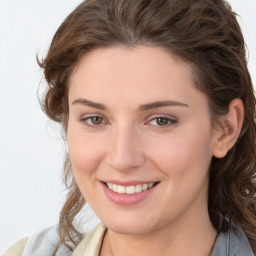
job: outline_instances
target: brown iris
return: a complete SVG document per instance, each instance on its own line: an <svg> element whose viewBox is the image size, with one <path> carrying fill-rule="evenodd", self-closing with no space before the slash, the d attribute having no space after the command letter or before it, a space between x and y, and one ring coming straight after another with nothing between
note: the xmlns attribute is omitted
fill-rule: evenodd
<svg viewBox="0 0 256 256"><path fill-rule="evenodd" d="M160 126L163 126L168 124L169 123L169 119L162 117L156 119L156 123Z"/></svg>
<svg viewBox="0 0 256 256"><path fill-rule="evenodd" d="M101 124L103 119L101 117L95 116L96 117L91 117L91 120L92 124L97 125Z"/></svg>

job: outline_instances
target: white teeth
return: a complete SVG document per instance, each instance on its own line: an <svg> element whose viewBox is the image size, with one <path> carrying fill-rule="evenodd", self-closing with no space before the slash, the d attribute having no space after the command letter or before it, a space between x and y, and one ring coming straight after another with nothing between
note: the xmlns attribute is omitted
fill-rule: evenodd
<svg viewBox="0 0 256 256"><path fill-rule="evenodd" d="M134 194L135 192L135 186L130 186L126 187L126 194Z"/></svg>
<svg viewBox="0 0 256 256"><path fill-rule="evenodd" d="M142 188L143 188L143 192L144 191L148 189L148 184L144 184Z"/></svg>
<svg viewBox="0 0 256 256"><path fill-rule="evenodd" d="M155 183L150 183L149 186L149 188L153 187L153 184Z"/></svg>
<svg viewBox="0 0 256 256"><path fill-rule="evenodd" d="M136 185L135 189L136 193L140 193L143 189L142 190L142 185Z"/></svg>
<svg viewBox="0 0 256 256"><path fill-rule="evenodd" d="M120 194L132 194L139 193L143 191L147 190L153 187L154 183L145 184L141 185L139 185L133 186L135 185L128 186L124 186L115 184L107 183L108 188L113 191Z"/></svg>
<svg viewBox="0 0 256 256"><path fill-rule="evenodd" d="M115 192L123 194L126 192L126 188L124 186L118 185L117 187L117 191Z"/></svg>
<svg viewBox="0 0 256 256"><path fill-rule="evenodd" d="M117 185L115 184L113 184L112 190L115 192L117 192Z"/></svg>

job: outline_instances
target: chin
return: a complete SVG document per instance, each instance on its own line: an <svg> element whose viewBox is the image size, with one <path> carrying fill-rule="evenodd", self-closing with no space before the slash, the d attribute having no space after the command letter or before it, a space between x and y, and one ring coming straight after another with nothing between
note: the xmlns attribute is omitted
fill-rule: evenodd
<svg viewBox="0 0 256 256"><path fill-rule="evenodd" d="M138 218L132 219L134 218L118 219L116 218L115 220L107 222L103 222L108 228L116 233L128 235L142 235L148 233L153 230L156 229L155 225L152 224L152 221L146 220L145 218L142 220Z"/></svg>

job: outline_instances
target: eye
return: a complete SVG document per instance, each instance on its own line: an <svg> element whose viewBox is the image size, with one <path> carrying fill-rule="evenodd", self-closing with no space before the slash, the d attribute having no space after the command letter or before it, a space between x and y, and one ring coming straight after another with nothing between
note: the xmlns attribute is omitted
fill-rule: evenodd
<svg viewBox="0 0 256 256"><path fill-rule="evenodd" d="M88 116L90 117L83 118L82 117L81 122L90 127L98 127L102 125L107 123L107 121L103 118L99 116Z"/></svg>
<svg viewBox="0 0 256 256"><path fill-rule="evenodd" d="M164 127L162 128L167 127L168 127L173 125L177 123L178 121L174 119L172 119L165 117L157 117L153 119L148 122L148 124L155 126Z"/></svg>
<svg viewBox="0 0 256 256"><path fill-rule="evenodd" d="M92 116L94 117L90 117L89 119L93 125L98 125L102 123L103 122L103 118L96 116Z"/></svg>
<svg viewBox="0 0 256 256"><path fill-rule="evenodd" d="M161 126L165 126L166 125L169 123L169 119L163 117L159 117L158 119L157 117L155 123L156 121L157 125Z"/></svg>

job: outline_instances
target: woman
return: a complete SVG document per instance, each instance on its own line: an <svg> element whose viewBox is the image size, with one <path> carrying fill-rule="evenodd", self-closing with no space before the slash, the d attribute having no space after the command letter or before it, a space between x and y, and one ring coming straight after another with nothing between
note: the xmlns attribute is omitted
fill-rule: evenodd
<svg viewBox="0 0 256 256"><path fill-rule="evenodd" d="M235 16L228 4L223 0L88 0L81 3L67 18L56 32L46 58L40 64L44 71L49 87L44 98L43 107L48 117L63 124L69 151L64 166L65 180L69 193L61 213L58 228L45 230L34 236L15 245L6 255L19 251L23 255L105 255L188 255L205 256L230 255L250 256L256 252L255 163L255 100L252 83L247 67L243 37ZM103 222L87 235L81 234L73 221L84 205L86 200Z"/></svg>

